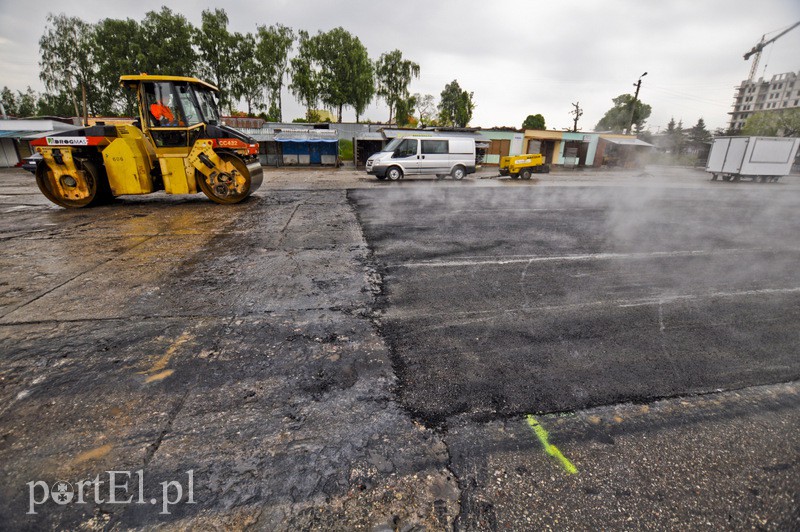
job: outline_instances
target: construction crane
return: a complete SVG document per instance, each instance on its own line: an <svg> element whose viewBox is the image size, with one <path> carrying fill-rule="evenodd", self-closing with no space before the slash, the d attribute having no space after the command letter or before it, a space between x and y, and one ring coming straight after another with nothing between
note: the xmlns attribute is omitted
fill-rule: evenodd
<svg viewBox="0 0 800 532"><path fill-rule="evenodd" d="M800 21L797 22L774 37L766 41L765 40L766 35L762 35L760 42L755 45L750 51L744 54L744 59L747 60L755 54L748 79L748 83L753 80L759 63L762 50L767 46L796 27L800 25Z"/></svg>

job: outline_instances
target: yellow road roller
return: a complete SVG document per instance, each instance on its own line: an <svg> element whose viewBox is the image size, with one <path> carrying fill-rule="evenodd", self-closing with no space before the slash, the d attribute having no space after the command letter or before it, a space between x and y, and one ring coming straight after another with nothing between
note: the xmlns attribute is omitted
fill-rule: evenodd
<svg viewBox="0 0 800 532"><path fill-rule="evenodd" d="M235 204L246 198L261 185L263 173L258 157L258 143L250 137L221 123L216 100L217 88L196 78L140 74L122 76L119 81L123 87L136 92L140 117L131 124L97 125L62 132L37 139L31 143L42 156L35 173L38 188L52 203L69 208L80 208L99 204L116 196L148 194L162 189L169 194L194 194L201 191L211 200L220 204Z"/></svg>

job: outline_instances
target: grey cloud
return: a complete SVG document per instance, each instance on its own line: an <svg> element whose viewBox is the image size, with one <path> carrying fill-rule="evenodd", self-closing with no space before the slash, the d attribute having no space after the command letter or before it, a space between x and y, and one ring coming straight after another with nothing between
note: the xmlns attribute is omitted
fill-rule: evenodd
<svg viewBox="0 0 800 532"><path fill-rule="evenodd" d="M585 111L580 126L589 130L612 104L611 99L622 93L634 91L632 85L643 71L649 72L642 85L641 99L653 107L649 125L664 127L672 115L690 126L702 115L710 128L725 126L735 86L748 75L749 65L741 56L765 34L800 20L800 4L794 0L769 0L755 4L742 0L640 2L629 0L555 2L450 0L406 2L282 0L243 1L230 4L180 0L123 2L89 1L69 3L44 0L33 6L12 0L1 0L0 5L0 63L4 67L2 84L21 91L28 85L42 91L38 76L38 41L48 12L63 12L92 21L102 18L140 18L165 4L197 25L204 8L225 7L234 31L254 31L257 25L279 23L313 32L341 26L359 37L374 58L396 48L421 65L421 78L412 82L411 91L438 94L449 81L457 78L464 88L475 92L476 107L473 126L516 125L529 113L541 112L551 128L572 125L568 114L574 101L580 101ZM764 51L761 66L767 65L767 75L799 70L800 30L795 30ZM370 106L365 117L384 121L389 115L382 101ZM286 116L299 116L303 110L287 95Z"/></svg>

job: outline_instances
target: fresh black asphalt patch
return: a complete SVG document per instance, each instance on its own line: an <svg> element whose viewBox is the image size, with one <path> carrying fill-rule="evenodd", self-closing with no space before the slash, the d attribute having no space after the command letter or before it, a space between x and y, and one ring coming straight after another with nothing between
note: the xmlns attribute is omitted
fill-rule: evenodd
<svg viewBox="0 0 800 532"><path fill-rule="evenodd" d="M432 183L389 189L349 191L349 200L355 205L376 267L383 273L382 332L389 344L403 404L421 418L435 423L460 413L480 418L572 410L627 401L639 401L795 380L800 377L800 362L796 355L800 339L800 273L795 266L800 254L796 196L781 194L780 187L717 189L638 187L440 187Z"/></svg>

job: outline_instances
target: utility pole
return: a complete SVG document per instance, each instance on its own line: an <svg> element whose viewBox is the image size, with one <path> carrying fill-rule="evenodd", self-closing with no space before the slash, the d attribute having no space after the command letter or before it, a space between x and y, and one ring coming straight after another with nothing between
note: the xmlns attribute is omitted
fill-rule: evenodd
<svg viewBox="0 0 800 532"><path fill-rule="evenodd" d="M575 115L574 122L573 132L577 132L577 127L579 118L583 115L583 110L581 110L579 106L579 102L571 104L576 108L574 110L569 113Z"/></svg>
<svg viewBox="0 0 800 532"><path fill-rule="evenodd" d="M639 91L641 86L642 78L648 74L645 71L639 78L637 83L633 85L637 88L636 89L633 101L632 103L630 116L629 125L627 133L629 136L632 132L632 127L634 118L635 108L638 97Z"/></svg>

